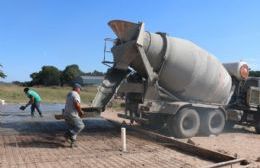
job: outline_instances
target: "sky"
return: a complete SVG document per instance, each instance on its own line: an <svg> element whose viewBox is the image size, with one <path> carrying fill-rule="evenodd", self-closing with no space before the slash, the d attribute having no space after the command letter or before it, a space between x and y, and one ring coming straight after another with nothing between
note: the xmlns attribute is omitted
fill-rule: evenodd
<svg viewBox="0 0 260 168"><path fill-rule="evenodd" d="M104 40L106 37L115 38L115 36L107 24L110 20L117 19L125 20L133 22L144 22L146 29L151 32L166 32L169 36L178 37L190 40L214 55L222 62L236 62L242 60L248 62L251 70L260 70L260 0L162 0L158 1L152 0L55 0L0 0L0 64L4 65L1 69L6 73L7 77L0 80L5 82L20 81L31 81L30 75L31 73L40 71L42 66L51 65L63 70L68 65L75 64L79 65L80 69L85 72L90 72L94 70L105 72L107 67L100 62L103 60Z"/></svg>

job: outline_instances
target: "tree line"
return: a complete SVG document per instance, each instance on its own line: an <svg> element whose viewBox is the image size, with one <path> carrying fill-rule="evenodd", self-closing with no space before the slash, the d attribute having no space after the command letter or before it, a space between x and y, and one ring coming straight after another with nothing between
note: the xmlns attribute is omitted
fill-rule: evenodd
<svg viewBox="0 0 260 168"><path fill-rule="evenodd" d="M102 72L96 71L84 73L84 72L80 70L79 66L75 64L73 64L65 67L65 69L61 71L57 68L58 67L46 65L48 66L43 66L39 72L35 72L31 74L30 75L30 76L32 80L27 82L23 82L15 81L12 83L25 86L27 86L41 85L46 86L59 86L70 85L74 83L78 77L83 76L81 75L98 76L102 76L105 74Z"/></svg>
<svg viewBox="0 0 260 168"><path fill-rule="evenodd" d="M254 77L260 77L260 71L250 71L249 76Z"/></svg>
<svg viewBox="0 0 260 168"><path fill-rule="evenodd" d="M80 70L79 66L75 64L74 64L64 67L66 68L62 71L57 68L54 66L43 66L39 72L35 72L30 75L30 76L32 79L29 84L32 86L35 85L42 85L46 86L61 85L59 86L67 85L71 85L78 77L83 75L98 76L102 76L105 74L102 72L96 71L85 73L84 72Z"/></svg>

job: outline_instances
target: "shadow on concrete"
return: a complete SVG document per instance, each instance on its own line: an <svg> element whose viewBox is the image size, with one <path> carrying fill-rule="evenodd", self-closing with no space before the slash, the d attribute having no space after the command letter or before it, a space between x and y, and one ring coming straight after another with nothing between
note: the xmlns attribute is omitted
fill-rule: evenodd
<svg viewBox="0 0 260 168"><path fill-rule="evenodd" d="M16 142L8 143L7 145L15 147L28 148L55 148L68 147L68 143L65 143L65 140L62 134L66 131L67 127L64 121L28 121L26 122L19 122L7 123L1 124L0 131L3 131L3 135L17 135ZM94 136L98 135L107 136L107 132L115 132L115 127L109 122L101 118L92 118L85 120L83 120L86 126L84 130L80 134L84 136ZM6 130L8 132L5 132L2 130Z"/></svg>
<svg viewBox="0 0 260 168"><path fill-rule="evenodd" d="M63 133L67 128L67 126L64 120L56 121L57 120L51 121L40 121L40 119L35 120L31 118L31 121L21 121L11 122L1 123L0 132L4 134L10 134L14 133L25 134L29 134L33 133L40 134L54 134ZM104 119L100 118L90 118L83 121L86 127L83 131L91 132L106 131L113 129L114 127L112 124Z"/></svg>
<svg viewBox="0 0 260 168"><path fill-rule="evenodd" d="M36 139L38 140L30 140L25 142L21 142L9 143L8 145L10 146L22 148L57 148L66 147L65 143L63 142L58 142L48 141L40 139Z"/></svg>

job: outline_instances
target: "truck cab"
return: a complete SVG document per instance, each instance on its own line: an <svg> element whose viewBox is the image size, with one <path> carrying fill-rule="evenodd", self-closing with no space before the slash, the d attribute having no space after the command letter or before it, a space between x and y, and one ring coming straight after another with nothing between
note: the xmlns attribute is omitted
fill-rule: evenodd
<svg viewBox="0 0 260 168"><path fill-rule="evenodd" d="M249 77L249 78L243 81L238 82L234 82L232 83L236 83L236 90L229 104L227 109L228 113L228 117L229 123L226 125L230 124L231 126L236 123L237 124L245 125L250 126L254 126L258 135L260 132L260 77Z"/></svg>

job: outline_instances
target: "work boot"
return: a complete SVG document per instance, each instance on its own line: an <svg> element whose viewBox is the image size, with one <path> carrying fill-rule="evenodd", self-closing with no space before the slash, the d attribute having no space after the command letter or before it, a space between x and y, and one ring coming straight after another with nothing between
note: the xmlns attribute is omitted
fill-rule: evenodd
<svg viewBox="0 0 260 168"><path fill-rule="evenodd" d="M67 131L64 133L65 143L66 141L70 143L71 143L72 136L70 132L71 131Z"/></svg>
<svg viewBox="0 0 260 168"><path fill-rule="evenodd" d="M73 148L78 147L76 141L76 140L71 138L71 140L70 147Z"/></svg>

